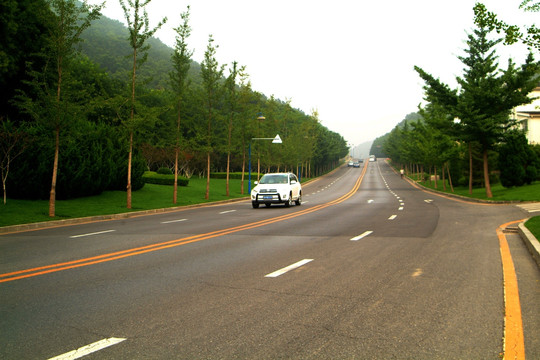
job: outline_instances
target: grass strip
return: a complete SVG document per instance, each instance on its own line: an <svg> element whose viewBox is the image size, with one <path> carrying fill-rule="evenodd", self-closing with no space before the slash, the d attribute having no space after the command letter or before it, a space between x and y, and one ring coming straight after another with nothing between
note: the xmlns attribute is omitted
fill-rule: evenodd
<svg viewBox="0 0 540 360"><path fill-rule="evenodd" d="M540 216L535 216L526 221L524 225L536 238L536 239L540 241Z"/></svg>

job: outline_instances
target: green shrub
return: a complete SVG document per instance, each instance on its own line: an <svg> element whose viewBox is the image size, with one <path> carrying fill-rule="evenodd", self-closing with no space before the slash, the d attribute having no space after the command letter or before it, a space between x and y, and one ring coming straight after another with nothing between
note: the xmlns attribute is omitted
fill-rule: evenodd
<svg viewBox="0 0 540 360"><path fill-rule="evenodd" d="M157 170L157 174L166 175L171 175L173 174L171 170L167 167L161 167Z"/></svg>
<svg viewBox="0 0 540 360"><path fill-rule="evenodd" d="M161 185L174 185L174 175L159 174L155 172L150 171L146 171L142 177L142 179L145 183ZM178 177L178 186L188 186L189 179L182 177Z"/></svg>

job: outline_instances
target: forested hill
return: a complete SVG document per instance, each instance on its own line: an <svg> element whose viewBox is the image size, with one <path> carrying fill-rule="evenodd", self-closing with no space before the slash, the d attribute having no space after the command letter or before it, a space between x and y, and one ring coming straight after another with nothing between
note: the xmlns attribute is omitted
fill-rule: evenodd
<svg viewBox="0 0 540 360"><path fill-rule="evenodd" d="M387 157L387 155L383 149L383 145L390 135L390 132L382 136L375 139L371 145L370 154L374 154L379 158ZM421 115L417 112L413 112L406 115L404 119L394 127L397 128L402 128L409 124L413 122L419 121L423 119Z"/></svg>
<svg viewBox="0 0 540 360"><path fill-rule="evenodd" d="M90 27L83 32L82 37L83 41L81 46L82 52L88 56L91 60L99 65L114 78L124 81L129 80L132 64L131 55L133 51L128 40L129 34L128 29L119 21L102 16L98 20L94 21ZM162 88L166 87L169 80L169 73L172 69L171 56L174 50L156 38L152 38L147 42L150 46L147 61L140 69L140 75L145 80L149 80L148 86L152 88ZM190 74L194 84L200 84L200 65L194 61L190 68Z"/></svg>

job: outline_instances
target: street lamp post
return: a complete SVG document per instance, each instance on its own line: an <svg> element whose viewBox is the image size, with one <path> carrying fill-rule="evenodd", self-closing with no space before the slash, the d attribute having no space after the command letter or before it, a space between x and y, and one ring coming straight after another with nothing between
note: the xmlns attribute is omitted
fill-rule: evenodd
<svg viewBox="0 0 540 360"><path fill-rule="evenodd" d="M279 134L272 138L251 138L250 143L249 141L248 156L248 192L251 197L251 143L252 141L265 140L270 140L275 144L281 144L282 142L281 138L280 138Z"/></svg>
<svg viewBox="0 0 540 360"><path fill-rule="evenodd" d="M259 112L257 115L258 124L257 137L260 137L260 127L261 121L266 119L262 112ZM260 172L260 149L261 148L257 147L257 180L259 180Z"/></svg>

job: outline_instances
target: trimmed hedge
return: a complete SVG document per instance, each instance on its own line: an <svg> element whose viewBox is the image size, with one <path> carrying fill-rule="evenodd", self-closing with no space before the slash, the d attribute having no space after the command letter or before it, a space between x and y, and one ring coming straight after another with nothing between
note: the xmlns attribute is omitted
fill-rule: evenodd
<svg viewBox="0 0 540 360"><path fill-rule="evenodd" d="M174 175L169 175L159 174L155 172L150 171L146 171L142 177L142 178L145 183L161 185L174 185ZM178 186L188 186L189 180L188 178L178 176Z"/></svg>

